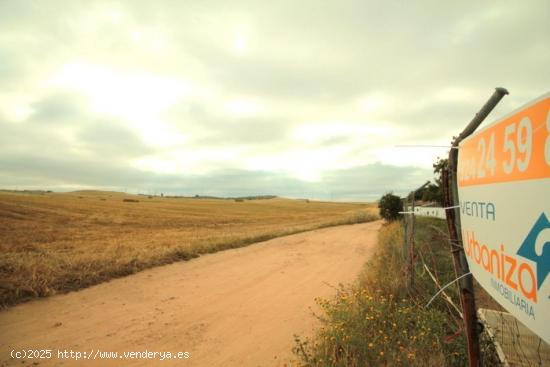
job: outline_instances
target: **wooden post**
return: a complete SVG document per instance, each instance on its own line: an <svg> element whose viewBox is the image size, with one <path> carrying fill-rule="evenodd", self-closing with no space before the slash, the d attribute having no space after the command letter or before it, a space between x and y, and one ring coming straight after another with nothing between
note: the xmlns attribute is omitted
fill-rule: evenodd
<svg viewBox="0 0 550 367"><path fill-rule="evenodd" d="M463 276L470 272L464 251L462 239L460 220L460 208L455 208L446 210L447 223L451 244L451 250L453 257L453 262L457 278L462 277L459 281L459 293L464 317L465 331L467 340L469 363L469 367L478 367L480 364L480 354L478 333L477 326L477 319L472 276ZM459 143L474 132L481 123L508 91L503 88L496 88L495 92L475 116L460 135L454 139L449 155L448 168L443 170L442 174L444 189L444 207L454 207L459 205L457 178L458 150Z"/></svg>
<svg viewBox="0 0 550 367"><path fill-rule="evenodd" d="M411 226L410 233L409 256L409 267L410 271L409 280L409 290L414 286L414 270L415 248L415 200L416 192L422 189L428 185L431 181L427 181L427 182L412 192L412 203Z"/></svg>
<svg viewBox="0 0 550 367"><path fill-rule="evenodd" d="M403 243L402 260L404 264L407 262L408 250L409 248L408 243L409 239L408 232L409 231L408 224L408 218L407 214L403 214L403 223L404 233L403 237L404 241ZM404 204L404 210L406 213L409 209L408 204L408 198L405 197Z"/></svg>
<svg viewBox="0 0 550 367"><path fill-rule="evenodd" d="M409 276L409 289L412 290L414 285L414 277L415 273L414 268L414 262L415 242L414 238L415 234L415 198L416 190L412 192L412 202L411 209L412 207L411 222L410 234L409 247L409 267L410 271Z"/></svg>

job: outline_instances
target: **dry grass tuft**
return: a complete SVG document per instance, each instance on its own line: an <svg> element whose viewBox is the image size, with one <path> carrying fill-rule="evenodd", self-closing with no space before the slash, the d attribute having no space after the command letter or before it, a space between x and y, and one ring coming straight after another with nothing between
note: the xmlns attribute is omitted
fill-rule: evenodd
<svg viewBox="0 0 550 367"><path fill-rule="evenodd" d="M110 192L83 191L76 193L50 193L46 194L0 192L0 306L8 306L36 297L42 297L78 289L148 268L177 261L191 259L202 254L238 247L284 235L334 225L358 223L377 219L375 205L291 200L286 199L248 200L238 203L232 200L165 198L154 197L145 201L139 201L136 196Z"/></svg>

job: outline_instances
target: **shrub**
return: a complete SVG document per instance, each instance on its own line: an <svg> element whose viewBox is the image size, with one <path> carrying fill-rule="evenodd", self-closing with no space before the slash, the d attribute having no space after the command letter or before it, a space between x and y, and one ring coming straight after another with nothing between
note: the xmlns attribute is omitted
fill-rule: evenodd
<svg viewBox="0 0 550 367"><path fill-rule="evenodd" d="M341 288L334 300L316 300L323 310L325 315L323 325L312 344L307 340L303 341L296 337L296 344L293 351L308 367L332 366L336 367L355 366L433 366L445 364L441 334L446 333L447 323L445 314L436 309L420 308L408 300L396 298L392 295L386 296L377 291L361 288Z"/></svg>
<svg viewBox="0 0 550 367"><path fill-rule="evenodd" d="M140 201L136 199L130 199L126 198L122 200L124 201L122 202L129 202L136 203Z"/></svg>
<svg viewBox="0 0 550 367"><path fill-rule="evenodd" d="M394 196L391 192L384 195L379 201L378 208L379 208L380 216L388 221L392 221L400 218L401 216L400 211L403 211L403 204L400 197L395 195Z"/></svg>

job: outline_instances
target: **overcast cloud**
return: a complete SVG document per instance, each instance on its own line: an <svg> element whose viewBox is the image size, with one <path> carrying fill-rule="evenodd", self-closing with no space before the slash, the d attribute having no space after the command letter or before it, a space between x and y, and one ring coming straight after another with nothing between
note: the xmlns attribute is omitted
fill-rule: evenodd
<svg viewBox="0 0 550 367"><path fill-rule="evenodd" d="M489 117L486 124L548 91L550 84L550 3L546 1L453 2L435 1L144 1L42 1L0 0L0 187L66 190L93 188L177 194L234 196L262 194L341 200L373 200L389 190L404 194L432 177L431 166L436 157L447 154L444 148L395 148L404 144L446 145L465 126L498 85L511 91Z"/></svg>

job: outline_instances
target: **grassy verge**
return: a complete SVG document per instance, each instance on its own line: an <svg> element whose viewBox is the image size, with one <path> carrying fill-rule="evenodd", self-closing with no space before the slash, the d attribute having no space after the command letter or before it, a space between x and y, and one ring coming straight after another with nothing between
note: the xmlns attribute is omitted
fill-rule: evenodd
<svg viewBox="0 0 550 367"><path fill-rule="evenodd" d="M243 246L277 237L330 226L365 222L378 219L371 205L361 204L312 202L282 199L233 201L225 200L153 198L117 193L95 192L60 194L32 194L0 193L0 307L5 307L31 299L79 289L145 269L182 260L188 260L204 254Z"/></svg>
<svg viewBox="0 0 550 367"><path fill-rule="evenodd" d="M438 289L421 263L425 262L442 285L455 279L449 247L445 240L446 226L444 221L427 218L417 218L416 244L420 255L416 262L414 286L409 289L402 225L399 221L384 225L380 231L378 252L366 266L358 284L341 288L333 300L317 300L322 309L321 326L314 338L302 340L297 336L294 351L301 366L467 366L465 341L461 332L462 325L455 311L439 296L427 309L426 305ZM447 289L447 294L459 305L457 289L453 285ZM487 345L483 343L482 350L489 356Z"/></svg>

